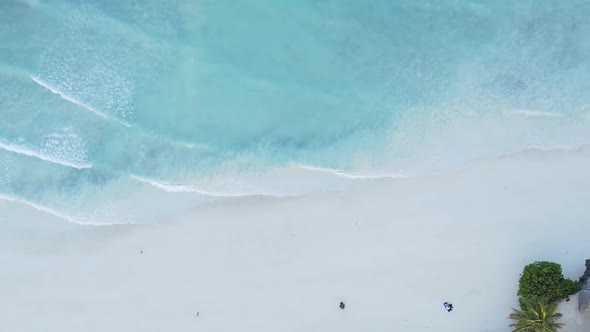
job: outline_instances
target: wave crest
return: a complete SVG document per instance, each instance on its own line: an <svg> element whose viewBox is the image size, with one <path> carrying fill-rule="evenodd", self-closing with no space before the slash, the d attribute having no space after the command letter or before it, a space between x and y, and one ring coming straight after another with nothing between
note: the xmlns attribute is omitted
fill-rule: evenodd
<svg viewBox="0 0 590 332"><path fill-rule="evenodd" d="M73 168L80 169L91 168L93 165L90 163L83 161L72 161L52 155L51 153L47 153L43 151L36 151L26 146L14 144L9 142L5 140L0 139L0 148L10 152L36 158L42 160L53 163ZM52 142L48 142L48 146L51 150L55 147L51 147Z"/></svg>

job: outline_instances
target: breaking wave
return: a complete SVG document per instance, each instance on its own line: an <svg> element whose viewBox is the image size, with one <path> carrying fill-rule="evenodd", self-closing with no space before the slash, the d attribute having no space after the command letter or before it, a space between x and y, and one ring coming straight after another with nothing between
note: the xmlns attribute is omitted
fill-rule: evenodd
<svg viewBox="0 0 590 332"><path fill-rule="evenodd" d="M571 149L590 143L590 47L588 18L590 5L582 1L564 2L461 3L449 0L426 4L414 1L380 2L368 7L365 3L303 0L294 4L184 1L140 3L125 0L112 2L30 2L32 7L22 12L17 5L0 37L3 47L0 63L0 193L82 223L147 222L206 202L245 196L285 197L351 189L365 182L429 175L462 168L475 162L536 149ZM140 203L154 199L166 204L142 208Z"/></svg>

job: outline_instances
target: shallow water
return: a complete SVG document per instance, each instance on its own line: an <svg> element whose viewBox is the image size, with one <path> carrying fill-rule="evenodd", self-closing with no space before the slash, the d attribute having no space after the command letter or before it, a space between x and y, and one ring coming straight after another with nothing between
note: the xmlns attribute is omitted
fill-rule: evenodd
<svg viewBox="0 0 590 332"><path fill-rule="evenodd" d="M0 3L0 87L0 196L16 199L83 223L150 222L184 207L226 196L257 195L285 196L348 188L356 182L382 177L419 176L461 167L481 158L490 158L532 147L571 149L590 142L588 115L590 108L590 21L590 5L583 1L395 1L186 1L12 1ZM160 204L141 203L157 199Z"/></svg>

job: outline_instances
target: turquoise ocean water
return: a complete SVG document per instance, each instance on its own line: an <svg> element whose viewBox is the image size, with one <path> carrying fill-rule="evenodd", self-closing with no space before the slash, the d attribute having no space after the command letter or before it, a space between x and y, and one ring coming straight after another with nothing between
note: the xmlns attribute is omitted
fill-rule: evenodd
<svg viewBox="0 0 590 332"><path fill-rule="evenodd" d="M152 222L200 202L241 195L286 196L343 188L378 177L421 176L463 167L475 161L531 148L574 148L590 142L590 4L586 1L510 1L260 0L82 1L4 0L0 5L0 196L82 223Z"/></svg>

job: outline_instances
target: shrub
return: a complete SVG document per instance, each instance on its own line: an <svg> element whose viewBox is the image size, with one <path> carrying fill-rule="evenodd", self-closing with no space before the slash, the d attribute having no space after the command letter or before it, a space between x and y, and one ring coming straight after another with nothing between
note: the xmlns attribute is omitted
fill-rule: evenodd
<svg viewBox="0 0 590 332"><path fill-rule="evenodd" d="M565 298L580 291L581 289L581 284L578 282L574 281L570 279L564 279L562 283L562 294L564 294L564 298Z"/></svg>
<svg viewBox="0 0 590 332"><path fill-rule="evenodd" d="M560 301L579 291L581 287L580 284L572 280L563 278L562 269L559 264L545 261L541 261L526 265L520 278L518 294L521 298L544 297L551 301Z"/></svg>

